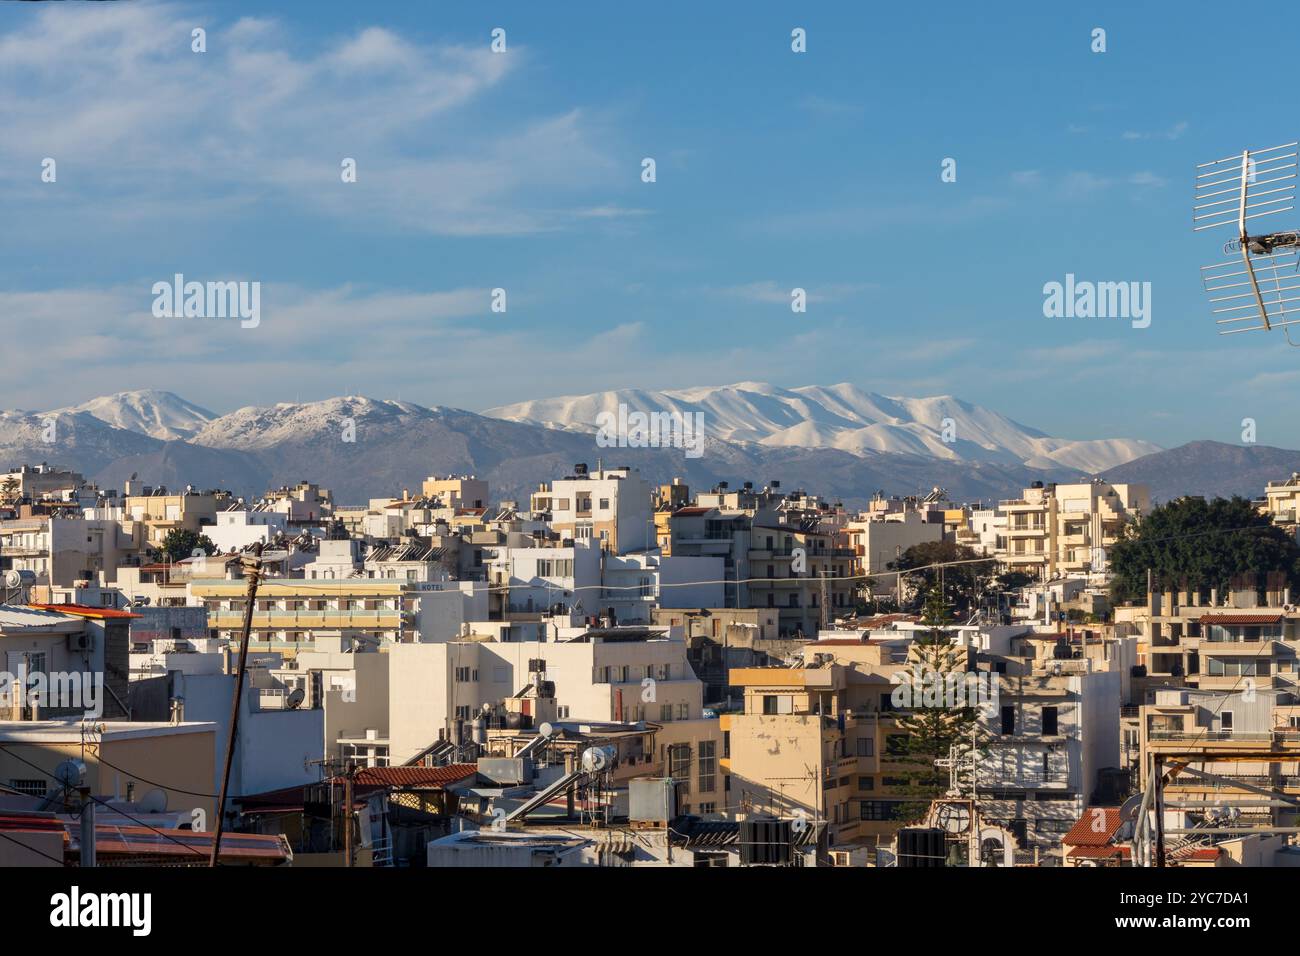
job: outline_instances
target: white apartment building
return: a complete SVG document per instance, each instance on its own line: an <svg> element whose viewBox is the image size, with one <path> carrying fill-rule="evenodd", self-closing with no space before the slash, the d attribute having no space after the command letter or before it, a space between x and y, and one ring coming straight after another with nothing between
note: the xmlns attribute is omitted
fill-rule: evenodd
<svg viewBox="0 0 1300 956"><path fill-rule="evenodd" d="M558 605L592 616L599 614L601 607L601 549L589 539L568 546L512 547L484 548L491 586L497 591L503 614L536 614Z"/></svg>
<svg viewBox="0 0 1300 956"><path fill-rule="evenodd" d="M982 712L981 756L976 784L982 814L1016 832L1022 847L1050 850L1059 846L1061 837L1080 818L1092 795L1101 768L1120 767L1120 736L1121 676L1117 671L1087 672L1089 661L1061 662L1076 673L1036 675L999 675L998 701Z"/></svg>
<svg viewBox="0 0 1300 956"><path fill-rule="evenodd" d="M534 513L548 514L551 527L563 537L577 541L596 540L602 549L619 555L655 547L655 533L652 503L654 488L633 468L607 469L599 466L591 473L585 464L578 464L571 476L544 484L532 496L531 507Z"/></svg>
<svg viewBox="0 0 1300 956"><path fill-rule="evenodd" d="M218 553L227 553L231 551L241 551L255 543L267 544L278 535L287 532L288 518L285 514L266 510L249 510L237 507L217 512L215 524L205 528L204 533L213 543Z"/></svg>
<svg viewBox="0 0 1300 956"><path fill-rule="evenodd" d="M455 737L459 728L482 712L485 705L496 706L540 679L552 683L560 720L669 722L702 718L703 685L691 669L680 627L622 627L587 630L581 638L566 641L497 643L488 641L401 645L390 647L390 734L392 763L401 764L440 739Z"/></svg>

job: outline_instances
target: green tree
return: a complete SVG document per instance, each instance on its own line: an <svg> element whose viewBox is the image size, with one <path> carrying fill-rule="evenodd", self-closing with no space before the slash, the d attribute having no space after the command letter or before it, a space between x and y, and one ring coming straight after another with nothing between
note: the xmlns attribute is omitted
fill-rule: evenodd
<svg viewBox="0 0 1300 956"><path fill-rule="evenodd" d="M1111 594L1114 604L1145 600L1149 569L1156 587L1177 586L1225 590L1245 578L1262 585L1268 577L1281 575L1294 587L1300 577L1300 550L1295 539L1273 524L1268 516L1259 513L1251 502L1237 495L1230 499L1181 498L1156 508L1138 523L1127 527L1121 540L1110 549L1109 560L1112 573Z"/></svg>
<svg viewBox="0 0 1300 956"><path fill-rule="evenodd" d="M951 625L950 615L938 589L934 587L926 595L922 620L927 629L916 634L909 652L912 706L904 709L896 719L896 725L906 739L892 749L887 761L898 765L911 781L903 792L917 799L900 806L899 817L910 820L920 819L928 809L931 800L947 792L950 780L949 769L935 765L937 761L969 754L972 729L979 718L979 710L964 696L954 699L943 693L938 700L920 700L917 674L946 688L951 674L956 682L966 673L967 653L964 647L953 644L946 629Z"/></svg>
<svg viewBox="0 0 1300 956"><path fill-rule="evenodd" d="M979 595L988 586L995 563L991 560L951 566L940 569L928 566L960 561L975 561L983 557L969 547L946 540L920 544L910 547L896 560L888 565L888 570L913 571L905 580L921 581L916 604L921 603L924 595L933 591L938 592L942 581L941 600L951 603L959 612L966 612L978 602Z"/></svg>
<svg viewBox="0 0 1300 956"><path fill-rule="evenodd" d="M207 556L215 553L216 547L208 537L191 530L178 528L173 528L166 534L159 548L160 553L175 562L192 556L196 548L201 549Z"/></svg>
<svg viewBox="0 0 1300 956"><path fill-rule="evenodd" d="M1032 574L1022 571L1009 571L997 576L993 584L999 591L1015 591L1035 583L1037 579Z"/></svg>

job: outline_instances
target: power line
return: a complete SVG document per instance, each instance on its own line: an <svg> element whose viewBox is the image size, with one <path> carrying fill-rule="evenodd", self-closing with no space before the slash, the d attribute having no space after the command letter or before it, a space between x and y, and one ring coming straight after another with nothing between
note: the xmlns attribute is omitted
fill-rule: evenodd
<svg viewBox="0 0 1300 956"><path fill-rule="evenodd" d="M130 770L121 767L107 760L101 755L96 755L96 761L129 776L138 781L166 790L186 795L210 799L217 799L219 795L214 793L206 793L191 791L169 784L150 779Z"/></svg>
<svg viewBox="0 0 1300 956"><path fill-rule="evenodd" d="M166 839L202 856L202 851L195 847L175 839L165 832L150 824L136 818L119 807L115 807L106 801L92 794L87 794L88 798L106 809L125 817L138 825L154 832ZM61 780L50 772L15 753L6 745L0 744L0 749L15 759L36 770L62 786L66 786L65 782Z"/></svg>
<svg viewBox="0 0 1300 956"><path fill-rule="evenodd" d="M0 830L0 838L4 839L17 845L30 852L38 855L54 862L63 867L68 867L69 865L66 859L58 859L44 852L26 844L21 841L9 836Z"/></svg>

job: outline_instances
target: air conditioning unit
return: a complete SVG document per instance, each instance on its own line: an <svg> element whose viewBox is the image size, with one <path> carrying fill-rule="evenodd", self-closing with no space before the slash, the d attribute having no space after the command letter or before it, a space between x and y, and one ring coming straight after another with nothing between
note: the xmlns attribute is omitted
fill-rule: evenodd
<svg viewBox="0 0 1300 956"><path fill-rule="evenodd" d="M68 634L67 641L68 650L72 652L85 653L89 653L93 651L95 646L94 635L85 631Z"/></svg>

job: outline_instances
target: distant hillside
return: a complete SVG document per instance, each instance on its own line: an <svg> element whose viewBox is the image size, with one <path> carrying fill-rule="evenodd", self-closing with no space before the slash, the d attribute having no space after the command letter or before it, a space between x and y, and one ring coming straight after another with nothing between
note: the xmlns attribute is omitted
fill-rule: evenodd
<svg viewBox="0 0 1300 956"><path fill-rule="evenodd" d="M601 448L594 434L488 417L457 409L354 397L246 408L204 422L181 418L182 400L149 404L143 401L85 403L100 412L0 413L0 465L45 462L78 469L104 487L119 488L133 472L156 486L224 488L243 496L256 496L275 486L311 479L333 490L337 501L354 504L416 488L430 474L473 473L489 479L494 499L526 500L538 483L571 473L574 463L634 466L651 482L662 483L680 475L695 489L726 481L736 488L746 479L760 486L778 479L786 490L802 488L855 508L864 505L877 490L898 495L924 493L939 485L959 500L993 500L1015 496L1033 480L1066 480L1079 477L1074 471L1032 469L1017 461L955 461L927 455L770 445L747 441L706 439L701 458L687 458L682 450ZM41 441L47 414L57 421L57 438L51 445ZM196 426L186 439L162 440L145 432L154 429L162 435ZM115 414L123 406L137 413Z"/></svg>
<svg viewBox="0 0 1300 956"><path fill-rule="evenodd" d="M1165 502L1181 495L1201 495L1206 497L1240 495L1250 498L1261 498L1268 481L1288 478L1294 472L1300 472L1300 451L1257 445L1237 445L1211 441L1195 441L1181 446L1147 455L1107 470L1102 476L1111 482L1139 482L1149 484L1154 501Z"/></svg>

